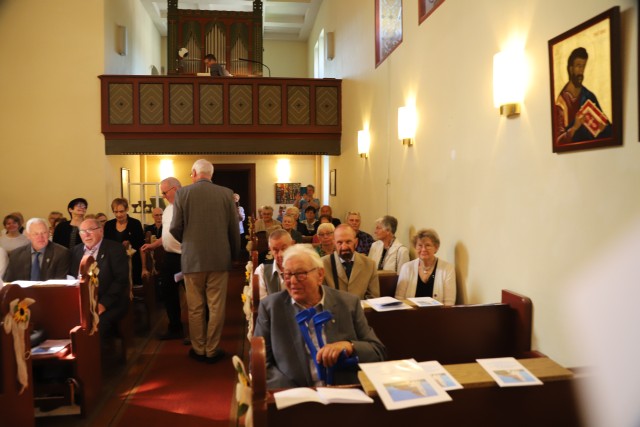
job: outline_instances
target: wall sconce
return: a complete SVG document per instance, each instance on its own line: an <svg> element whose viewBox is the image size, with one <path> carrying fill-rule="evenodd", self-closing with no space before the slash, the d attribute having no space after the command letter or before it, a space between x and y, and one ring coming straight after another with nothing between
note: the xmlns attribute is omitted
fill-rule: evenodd
<svg viewBox="0 0 640 427"><path fill-rule="evenodd" d="M370 146L370 135L368 130L358 130L358 152L361 158L368 158Z"/></svg>
<svg viewBox="0 0 640 427"><path fill-rule="evenodd" d="M171 159L161 159L160 162L159 167L160 171L159 169L160 180L162 180L166 178L175 176L173 160Z"/></svg>
<svg viewBox="0 0 640 427"><path fill-rule="evenodd" d="M404 145L413 146L417 124L417 115L415 107L411 106L398 107L398 137Z"/></svg>
<svg viewBox="0 0 640 427"><path fill-rule="evenodd" d="M115 49L118 54L122 56L127 56L127 27L118 25L116 28L116 38Z"/></svg>
<svg viewBox="0 0 640 427"><path fill-rule="evenodd" d="M277 159L276 171L277 177L277 182L282 183L286 183L290 182L291 168L289 159Z"/></svg>
<svg viewBox="0 0 640 427"><path fill-rule="evenodd" d="M493 84L494 92L494 106L500 109L500 114L507 117L519 116L524 97L524 93L526 84L527 70L525 55L523 49L512 49L494 54Z"/></svg>

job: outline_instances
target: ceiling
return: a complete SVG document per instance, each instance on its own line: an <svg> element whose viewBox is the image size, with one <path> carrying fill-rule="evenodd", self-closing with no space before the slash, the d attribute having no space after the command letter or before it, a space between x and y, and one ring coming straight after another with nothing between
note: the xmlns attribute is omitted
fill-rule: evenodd
<svg viewBox="0 0 640 427"><path fill-rule="evenodd" d="M263 0L263 11L264 19L263 23L264 39L269 40L281 40L306 41L312 27L322 0ZM178 5L180 9L238 11L250 13L253 9L253 0L179 0ZM162 36L167 36L167 0L140 0L154 22Z"/></svg>

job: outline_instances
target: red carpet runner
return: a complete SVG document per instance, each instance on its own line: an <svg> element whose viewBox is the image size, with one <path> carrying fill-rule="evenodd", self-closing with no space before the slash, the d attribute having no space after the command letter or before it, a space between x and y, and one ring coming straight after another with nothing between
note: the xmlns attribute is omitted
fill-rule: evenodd
<svg viewBox="0 0 640 427"><path fill-rule="evenodd" d="M132 389L126 399L124 407L111 425L120 427L137 426L171 427L230 426L231 403L235 384L237 378L231 362L231 355L241 353L244 336L244 322L240 295L244 279L244 272L230 272L226 311L226 320L221 342L221 346L227 354L224 359L212 365L195 361L186 355L190 347L183 345L181 340L158 342L157 350L137 386Z"/></svg>

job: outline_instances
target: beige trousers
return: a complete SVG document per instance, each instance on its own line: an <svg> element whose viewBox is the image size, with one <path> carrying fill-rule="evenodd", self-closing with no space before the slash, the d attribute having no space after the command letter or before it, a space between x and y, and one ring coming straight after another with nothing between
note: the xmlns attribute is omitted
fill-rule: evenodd
<svg viewBox="0 0 640 427"><path fill-rule="evenodd" d="M184 275L189 318L189 329L191 344L195 352L200 355L212 356L219 345L222 331L224 325L228 272L199 272L197 273L185 273ZM209 310L209 319L207 324L205 303Z"/></svg>

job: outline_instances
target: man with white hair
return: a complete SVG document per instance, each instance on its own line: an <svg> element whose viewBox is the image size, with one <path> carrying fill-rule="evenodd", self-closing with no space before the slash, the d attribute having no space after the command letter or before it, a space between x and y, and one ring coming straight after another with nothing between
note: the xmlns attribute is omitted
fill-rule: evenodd
<svg viewBox="0 0 640 427"><path fill-rule="evenodd" d="M193 164L191 175L193 184L178 190L174 202L174 211L170 232L181 244L182 255L181 259L182 271L184 275L188 308L191 345L189 356L200 362L214 363L223 358L225 353L219 346L224 323L228 275L232 259L238 259L240 243L237 212L232 190L215 184L211 181L213 174L213 165L205 159L199 159ZM207 305L209 318L207 323L205 305Z"/></svg>
<svg viewBox="0 0 640 427"><path fill-rule="evenodd" d="M284 269L283 274L286 290L268 296L261 301L254 335L264 337L266 346L267 384L268 389L295 387L307 387L323 384L315 365L326 368L335 368L342 355L348 357L356 357L360 363L384 361L386 354L386 349L367 322L358 297L341 291L322 286L325 270L318 254L308 245L297 244L284 251ZM322 340L315 336L314 327L309 326L308 329L315 348L319 347L318 341L327 343L317 350L316 361L312 360L296 318L296 314L313 307L316 312L329 312L332 319L325 323ZM334 376L334 385L358 383L356 369L336 369Z"/></svg>
<svg viewBox="0 0 640 427"><path fill-rule="evenodd" d="M290 247L295 244L290 234L284 229L277 229L269 235L268 242L269 248L274 260L270 262L266 262L259 265L254 272L259 278L259 290L260 300L270 294L275 293L285 289L282 273L283 269L283 256L285 251Z"/></svg>
<svg viewBox="0 0 640 427"><path fill-rule="evenodd" d="M70 252L63 246L49 241L49 225L46 219L40 218L32 218L26 223L25 234L31 243L14 250L10 255L9 264L4 279L8 282L19 280L45 281L51 279L65 279L70 265Z"/></svg>

